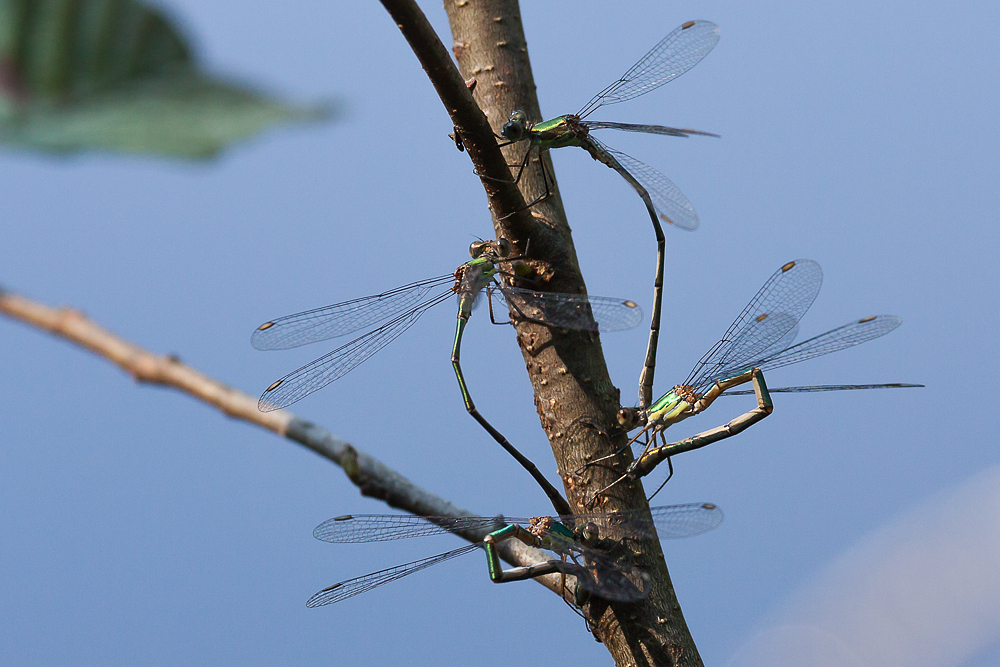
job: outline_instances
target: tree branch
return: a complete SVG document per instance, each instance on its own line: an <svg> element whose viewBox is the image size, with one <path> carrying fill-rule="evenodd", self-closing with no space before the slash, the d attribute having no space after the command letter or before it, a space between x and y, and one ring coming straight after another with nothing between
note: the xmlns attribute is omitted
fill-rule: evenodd
<svg viewBox="0 0 1000 667"><path fill-rule="evenodd" d="M469 516L473 513L421 488L397 472L321 427L304 420L285 410L263 413L258 410L256 399L216 380L183 363L177 357L156 355L117 336L93 322L80 312L69 308L52 308L0 289L0 313L71 342L115 364L138 382L177 389L233 418L259 426L304 446L341 467L363 495L379 499L391 506L416 515L456 517ZM504 561L515 566L527 566L551 560L551 556L515 540L507 540L496 545ZM564 589L560 575L548 575L536 579L551 590L572 600L572 580ZM473 531L451 531L470 542L480 542L486 534Z"/></svg>
<svg viewBox="0 0 1000 667"><path fill-rule="evenodd" d="M543 291L587 293L558 191L528 211L520 209L545 191L540 171L529 164L519 184L523 196L516 193L508 164L522 161L524 148L509 146L502 154L489 121L498 127L513 109L524 110L531 119L541 118L517 0L445 0L459 70L413 0L381 0L422 64L441 99L484 185L498 238L506 238L520 254L526 249ZM580 511L585 501L618 477L633 459L628 447L606 467L583 467L589 461L619 451L626 441L613 419L620 405L618 389L611 383L598 337L595 333L554 331L544 326L514 318L518 339L534 391L537 410L554 455L570 503ZM633 562L652 575L654 589L647 599L637 604L590 606L589 613L594 634L607 645L617 665L667 664L701 667L702 663L675 596L658 541L648 540L636 543ZM602 500L602 510L627 510L648 507L640 481L618 485ZM475 100L464 80L476 78ZM554 174L547 153L537 157Z"/></svg>
<svg viewBox="0 0 1000 667"><path fill-rule="evenodd" d="M513 183L513 178L504 156L498 148L490 122L477 103L446 49L421 10L414 2L407 0L382 0L382 3L413 50L446 108L459 135L474 164L477 174L481 175L493 211L500 217L507 216L510 228L516 231L513 237L527 237L531 232L532 216L525 208L525 202L518 187Z"/></svg>

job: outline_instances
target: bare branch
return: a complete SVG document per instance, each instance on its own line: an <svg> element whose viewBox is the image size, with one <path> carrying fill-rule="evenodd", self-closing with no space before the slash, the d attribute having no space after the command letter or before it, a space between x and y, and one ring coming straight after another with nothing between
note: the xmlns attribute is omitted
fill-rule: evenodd
<svg viewBox="0 0 1000 667"><path fill-rule="evenodd" d="M52 308L0 289L0 313L78 345L115 364L138 382L177 389L231 417L262 427L308 448L341 467L363 495L379 499L391 506L419 516L470 517L473 513L419 487L397 472L321 427L301 419L285 409L263 414L257 407L257 399L224 384L188 366L175 357L157 355L117 336L88 319L82 312L69 308ZM497 545L503 559L513 566L527 566L551 560L549 555L515 540L507 540ZM560 595L573 590L571 585L563 587L560 575L547 575L536 580ZM485 535L467 531L455 531L459 536L471 542L480 542Z"/></svg>
<svg viewBox="0 0 1000 667"><path fill-rule="evenodd" d="M449 53L416 3L409 0L381 0L384 6L414 51L450 115L456 131L473 162L477 174L482 177L491 208L498 217L510 216L507 220L512 232L509 240L523 239L529 235L534 224L520 191L513 182L513 178L504 156L497 145L494 133L489 121L474 99L469 85L459 72ZM523 245L515 243L515 248L522 249Z"/></svg>

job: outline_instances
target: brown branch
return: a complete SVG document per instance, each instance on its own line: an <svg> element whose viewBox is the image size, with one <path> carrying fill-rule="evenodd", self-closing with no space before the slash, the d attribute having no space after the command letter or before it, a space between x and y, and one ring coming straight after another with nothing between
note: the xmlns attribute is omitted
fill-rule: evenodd
<svg viewBox="0 0 1000 667"><path fill-rule="evenodd" d="M52 308L0 289L0 313L71 342L115 364L138 382L177 389L233 418L259 426L304 446L341 467L363 495L379 499L391 506L416 515L456 517L469 516L473 513L423 489L377 460L319 426L303 420L286 410L263 413L258 410L256 399L222 383L188 366L175 357L156 355L117 336L88 319L82 312L69 308ZM516 566L527 566L550 560L550 555L515 540L498 543L501 556L507 563ZM564 587L559 575L548 575L536 579L551 590L572 600L573 580ZM472 531L452 531L470 542L480 542L485 534Z"/></svg>
<svg viewBox="0 0 1000 667"><path fill-rule="evenodd" d="M409 0L381 0L384 6L414 51L450 115L456 131L473 162L477 174L482 176L492 210L500 217L510 215L509 226L514 232L508 240L527 237L531 233L532 217L525 209L525 202L518 187L513 183L513 178L504 156L498 147L489 121L474 99L467 83L460 74L447 50L418 6ZM520 250L524 245L515 245Z"/></svg>
<svg viewBox="0 0 1000 667"><path fill-rule="evenodd" d="M514 108L525 111L530 119L541 119L517 0L445 0L457 67L413 0L382 0L434 85L485 187L498 237L506 238L519 253L528 248L529 262L539 274L539 289L558 292L587 293L558 191L528 211L518 212L524 200L532 201L545 190L540 171L530 163L519 184L524 196L515 194L508 165L520 163L526 147L513 145L500 152L489 120L498 128ZM613 416L620 406L618 389L611 383L598 336L589 333L553 331L544 326L515 320L519 343L526 364L542 426L547 435L570 502L579 509L594 509L582 503L616 478L632 459L627 447L611 466L583 468L587 461L614 453L626 443L624 434L610 437L618 428ZM652 539L636 545L634 562L653 576L653 591L643 603L592 607L588 610L595 635L606 644L617 665L665 664L700 667L702 663L675 596L659 543ZM640 482L615 486L611 497L602 498L602 510L648 508ZM537 157L554 174L547 153ZM475 97L464 82L476 78Z"/></svg>

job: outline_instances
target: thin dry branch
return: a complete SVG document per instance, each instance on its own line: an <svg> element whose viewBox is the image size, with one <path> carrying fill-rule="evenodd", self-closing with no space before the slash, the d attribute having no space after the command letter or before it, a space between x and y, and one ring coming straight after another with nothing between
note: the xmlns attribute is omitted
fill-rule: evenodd
<svg viewBox="0 0 1000 667"><path fill-rule="evenodd" d="M157 355L121 338L90 320L80 311L68 307L53 308L0 289L0 313L75 344L116 365L140 383L157 385L179 390L233 418L259 426L304 446L341 467L363 495L379 499L391 506L416 515L456 517L469 516L473 513L421 488L397 472L321 427L304 420L285 410L263 413L257 409L257 399L224 384L183 363L177 357ZM550 560L550 555L514 540L508 540L497 545L505 562L515 566L526 566ZM559 575L547 575L536 579L552 591L571 599L572 581L565 588ZM453 531L470 542L480 542L485 535L473 531Z"/></svg>

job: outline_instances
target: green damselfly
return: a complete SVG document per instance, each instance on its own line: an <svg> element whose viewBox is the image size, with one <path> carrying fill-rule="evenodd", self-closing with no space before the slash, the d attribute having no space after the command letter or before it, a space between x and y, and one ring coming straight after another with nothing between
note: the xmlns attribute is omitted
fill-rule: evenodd
<svg viewBox="0 0 1000 667"><path fill-rule="evenodd" d="M649 576L638 568L612 556L603 547L629 539L684 538L714 529L723 519L722 511L713 503L666 506L615 513L604 512L563 517L508 518L504 517L464 517L397 515L349 515L333 518L319 525L313 533L316 538L330 543L356 543L385 541L441 534L451 532L475 539L474 543L440 554L338 583L319 591L306 604L311 608L344 600L436 564L483 548L486 552L490 578L495 583L518 581L548 574L570 575L577 578L576 602L581 605L583 591L606 600L628 602L644 598L649 593ZM553 552L561 558L503 571L495 545L505 539L517 539L531 546Z"/></svg>
<svg viewBox="0 0 1000 667"><path fill-rule="evenodd" d="M864 317L793 345L799 321L818 295L822 281L822 270L813 260L796 260L783 265L772 275L729 328L723 338L704 355L684 381L645 409L622 408L619 412L619 421L627 430L641 426L640 432L630 439L627 446L640 441L645 449L614 484L626 479L638 479L650 473L658 464L676 454L696 449L737 434L771 414L773 407L769 392L806 392L840 390L920 387L924 385L903 383L790 387L768 390L762 372L835 352L885 335L901 324L901 318L889 315ZM745 393L730 390L751 381L759 406L722 426L674 443L666 443L664 431L670 426L707 409L719 395ZM604 456L588 465L608 459ZM657 437L662 444L654 447Z"/></svg>
<svg viewBox="0 0 1000 667"><path fill-rule="evenodd" d="M522 465L542 487L559 513L570 513L568 505L559 493L524 455L480 415L473 402L461 369L460 352L463 334L477 297L485 289L489 297L496 296L504 301L514 316L559 328L607 332L632 328L642 321L642 309L633 301L607 297L544 292L507 285L497 280L502 264L511 265L521 257L511 257L510 243L503 240L492 242L475 241L469 249L473 259L463 264L453 273L412 283L384 293L352 300L268 321L257 328L251 338L252 345L259 350L282 350L350 334L369 327L375 328L272 383L260 397L258 406L263 412L285 407L347 374L413 325L426 310L456 295L459 302L455 337L452 349L452 364L468 411L498 443Z"/></svg>
<svg viewBox="0 0 1000 667"><path fill-rule="evenodd" d="M610 129L683 137L694 135L719 136L707 132L644 124L632 124L585 120L589 115L601 107L626 101L645 94L678 77L695 65L711 51L719 40L719 27L709 21L688 21L672 31L620 78L595 96L579 112L532 124L523 110L514 110L500 132L507 141L503 146L526 140L530 143L514 181L519 181L534 147L540 151L569 146L581 146L596 160L617 171L637 192L646 206L655 231L657 243L657 266L654 284L654 301L649 342L639 390L640 406L644 408L651 402L664 279L664 254L665 240L659 220L692 231L699 225L695 209L677 186L655 169L623 153L609 148L592 136L591 130ZM543 160L539 160L546 192L528 206L546 198L550 191Z"/></svg>

